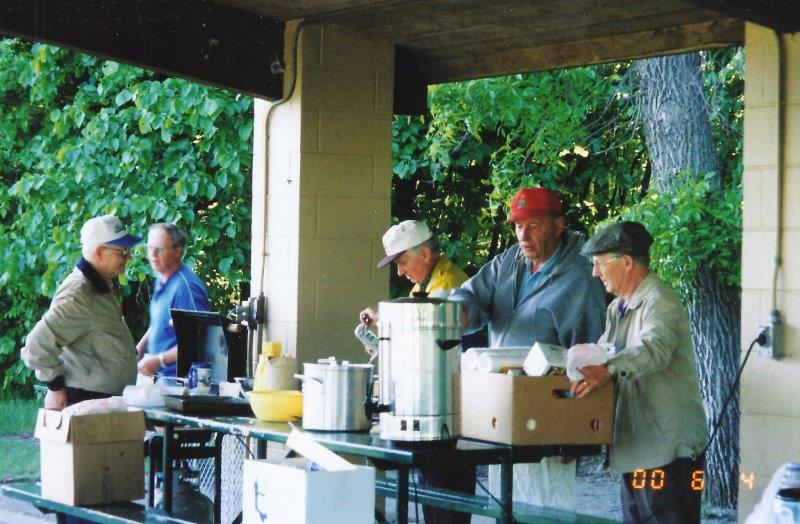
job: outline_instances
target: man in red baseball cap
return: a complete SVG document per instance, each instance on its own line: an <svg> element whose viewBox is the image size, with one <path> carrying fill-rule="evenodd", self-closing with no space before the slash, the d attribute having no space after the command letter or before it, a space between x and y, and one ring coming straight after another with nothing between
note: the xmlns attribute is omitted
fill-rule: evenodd
<svg viewBox="0 0 800 524"><path fill-rule="evenodd" d="M465 333L471 333L488 325L491 347L530 346L538 342L570 347L581 341L594 342L604 332L605 296L602 288L592 276L591 264L580 253L584 240L581 236L567 229L559 196L549 189L536 187L520 189L510 202L507 223L513 223L518 243L497 256L479 270L477 274L451 293L450 298L463 304ZM540 464L518 464L514 466L514 500L542 506L575 510L575 465L556 458L544 458ZM490 484L494 492L499 492L499 470L490 467Z"/></svg>
<svg viewBox="0 0 800 524"><path fill-rule="evenodd" d="M515 223L515 230L521 252L531 263L532 272L538 272L555 252L559 246L560 240L565 227L565 222L562 215L560 199L556 193L545 188L523 188L516 193L511 202L506 223Z"/></svg>
<svg viewBox="0 0 800 524"><path fill-rule="evenodd" d="M506 223L517 222L526 219L532 218L537 215L548 214L561 215L562 211L560 198L556 193L545 188L527 188L519 190L512 199L508 216Z"/></svg>

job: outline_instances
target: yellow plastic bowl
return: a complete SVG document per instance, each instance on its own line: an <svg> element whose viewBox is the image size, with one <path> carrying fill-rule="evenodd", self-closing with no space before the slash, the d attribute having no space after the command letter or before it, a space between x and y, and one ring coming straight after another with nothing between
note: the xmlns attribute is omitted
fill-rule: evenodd
<svg viewBox="0 0 800 524"><path fill-rule="evenodd" d="M268 391L252 391L247 393L250 405L257 419L269 422L284 422L296 419L302 417L302 394L300 391L288 390L272 390Z"/></svg>

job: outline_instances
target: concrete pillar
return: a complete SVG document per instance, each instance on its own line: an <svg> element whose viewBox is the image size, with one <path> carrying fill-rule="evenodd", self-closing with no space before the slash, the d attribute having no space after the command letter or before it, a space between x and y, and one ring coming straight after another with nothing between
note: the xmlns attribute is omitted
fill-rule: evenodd
<svg viewBox="0 0 800 524"><path fill-rule="evenodd" d="M290 101L274 110L267 152L264 141L264 122L270 102L256 100L254 133L252 287L254 293L260 289L261 253L265 241L267 253L263 284L267 300L267 339L282 341L288 353L307 363L328 355L357 362L367 360L362 347L352 334L360 310L389 295L387 272L374 267L383 256L380 238L390 222L392 97L394 46L328 27L306 26L299 39L297 87ZM291 63L291 36L296 26L290 23L286 34L287 64ZM266 232L261 224L265 208L267 212ZM270 163L265 185L264 163Z"/></svg>
<svg viewBox="0 0 800 524"><path fill-rule="evenodd" d="M774 471L784 462L800 460L800 321L800 179L800 33L784 35L786 83L784 104L785 126L785 152L783 194L784 218L780 239L783 250L783 265L778 277L777 306L785 320L785 358L777 360L751 355L743 374L741 385L741 447L739 519L745 519L761 496ZM770 30L748 22L746 26L746 55L744 145L744 201L742 289L742 342L746 347L757 334L758 325L768 322L771 305L773 255L775 251L777 219L776 206L779 196L777 173L778 161L778 56L776 35Z"/></svg>

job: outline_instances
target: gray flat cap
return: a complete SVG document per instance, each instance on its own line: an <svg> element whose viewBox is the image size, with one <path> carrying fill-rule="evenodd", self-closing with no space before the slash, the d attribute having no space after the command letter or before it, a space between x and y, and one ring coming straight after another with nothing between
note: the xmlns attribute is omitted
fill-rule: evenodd
<svg viewBox="0 0 800 524"><path fill-rule="evenodd" d="M582 254L586 256L594 256L599 254L611 252L635 256L640 255L648 256L650 247L654 239L641 223L630 221L623 221L606 227L595 233L585 244L581 250Z"/></svg>

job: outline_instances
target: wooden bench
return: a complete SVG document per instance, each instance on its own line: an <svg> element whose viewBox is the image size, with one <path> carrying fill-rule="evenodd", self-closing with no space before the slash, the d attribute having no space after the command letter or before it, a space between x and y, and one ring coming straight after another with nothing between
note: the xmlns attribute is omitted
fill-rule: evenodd
<svg viewBox="0 0 800 524"><path fill-rule="evenodd" d="M502 515L502 509L490 496L472 495L439 489L417 487L409 489L409 502L432 506L500 519ZM587 523L610 524L618 521L561 510L541 507L522 503L514 502L513 507L514 521L520 523L574 523L578 524ZM392 498L396 497L396 480L376 478L376 497Z"/></svg>
<svg viewBox="0 0 800 524"><path fill-rule="evenodd" d="M167 515L161 511L137 502L124 502L78 507L58 502L42 497L39 484L35 483L15 483L0 486L0 490L5 496L29 503L38 508L46 510L60 514L58 519L59 523L66 521L61 515L67 515L93 522L112 524L154 523L161 524L191 524L187 521Z"/></svg>

